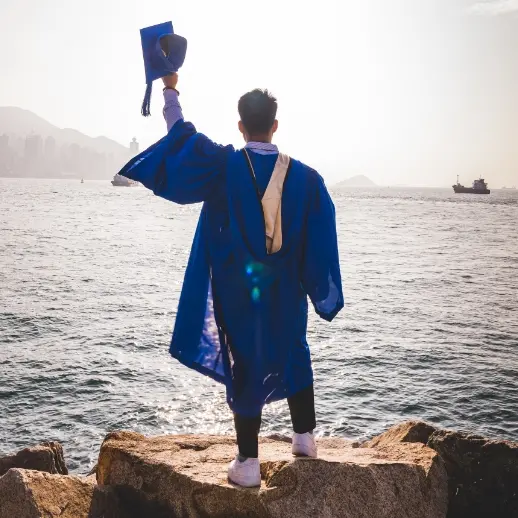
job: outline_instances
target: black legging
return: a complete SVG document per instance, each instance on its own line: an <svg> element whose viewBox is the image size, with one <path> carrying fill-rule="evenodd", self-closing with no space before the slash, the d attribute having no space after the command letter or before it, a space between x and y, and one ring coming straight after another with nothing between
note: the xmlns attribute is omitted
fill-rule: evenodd
<svg viewBox="0 0 518 518"><path fill-rule="evenodd" d="M316 428L316 425L313 384L288 398L288 403L294 432L301 434L309 432ZM234 413L234 418L238 448L240 455L250 458L258 458L258 436L261 424L261 414L251 418L242 416Z"/></svg>

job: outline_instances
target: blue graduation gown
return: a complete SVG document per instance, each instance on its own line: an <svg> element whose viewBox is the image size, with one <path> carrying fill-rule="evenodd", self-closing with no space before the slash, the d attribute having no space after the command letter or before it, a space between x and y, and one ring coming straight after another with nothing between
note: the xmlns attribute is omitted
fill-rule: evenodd
<svg viewBox="0 0 518 518"><path fill-rule="evenodd" d="M228 406L236 413L251 417L259 414L264 404L291 396L314 382L306 336L309 296L317 313L330 322L343 306L343 300L337 242L334 206L322 179L315 171L292 158L282 194L282 247L276 254L268 255L266 250L265 227L260 197L267 181L260 177L258 190L242 150L216 145L190 123L179 120L165 137L129 162L119 174L142 183L159 196L180 204L203 202L186 272L170 348L171 355L188 366L226 385ZM272 158L249 153L259 166Z"/></svg>

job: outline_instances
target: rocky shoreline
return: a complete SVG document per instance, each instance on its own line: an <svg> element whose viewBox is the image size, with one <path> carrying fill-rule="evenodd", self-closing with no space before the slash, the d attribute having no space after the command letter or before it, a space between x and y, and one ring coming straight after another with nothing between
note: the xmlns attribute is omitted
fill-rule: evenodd
<svg viewBox="0 0 518 518"><path fill-rule="evenodd" d="M396 426L362 445L338 438L319 439L319 459L293 459L290 454L289 440L278 436L261 439L261 465L262 485L260 489L242 489L229 484L226 479L226 467L236 452L233 437L201 435L147 437L133 432L114 432L107 435L101 447L96 468L89 476L72 476L68 474L62 447L58 443L48 442L0 459L0 518L310 518L518 518L518 443L490 440L472 435L440 429L422 422L408 422Z"/></svg>

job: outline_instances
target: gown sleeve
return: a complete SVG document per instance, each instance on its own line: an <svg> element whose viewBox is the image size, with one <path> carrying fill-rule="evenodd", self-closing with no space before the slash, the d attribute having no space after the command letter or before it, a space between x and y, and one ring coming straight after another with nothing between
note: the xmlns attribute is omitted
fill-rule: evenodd
<svg viewBox="0 0 518 518"><path fill-rule="evenodd" d="M315 172L312 181L309 209L306 225L306 237L303 255L302 276L302 286L309 297L318 316L330 322L344 306L337 239L335 210L334 205L322 178Z"/></svg>
<svg viewBox="0 0 518 518"><path fill-rule="evenodd" d="M174 125L166 136L128 162L118 174L141 183L147 188L153 191L155 195L180 204L185 204L203 202L220 191L225 182L226 163L229 153L234 150L232 146L223 146L216 144L203 134L197 132L193 124L180 119Z"/></svg>

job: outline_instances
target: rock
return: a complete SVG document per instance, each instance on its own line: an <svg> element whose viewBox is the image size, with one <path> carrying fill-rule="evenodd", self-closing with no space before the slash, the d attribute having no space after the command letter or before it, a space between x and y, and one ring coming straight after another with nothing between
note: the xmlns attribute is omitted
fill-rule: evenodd
<svg viewBox="0 0 518 518"><path fill-rule="evenodd" d="M392 427L387 431L382 434L363 444L364 447L375 447L379 445L405 442L412 443L419 443L426 444L431 436L438 429L422 421L409 421Z"/></svg>
<svg viewBox="0 0 518 518"><path fill-rule="evenodd" d="M9 469L14 468L28 469L46 472L53 474L69 474L65 463L62 446L56 442L46 442L30 448L26 448L15 454L10 456L0 457L0 476L4 475Z"/></svg>
<svg viewBox="0 0 518 518"><path fill-rule="evenodd" d="M448 518L518 518L518 443L502 441L491 441L479 436L437 429L425 423L413 421L394 426L386 432L362 445L364 447L386 446L392 443L411 442L422 442L437 452L443 459L448 476L448 489L449 497Z"/></svg>
<svg viewBox="0 0 518 518"><path fill-rule="evenodd" d="M434 432L428 441L428 445L439 453L445 463L449 479L449 502L448 518L518 518L518 443L488 440L482 437L461 433L442 430Z"/></svg>
<svg viewBox="0 0 518 518"><path fill-rule="evenodd" d="M58 475L35 471L18 469L10 469L0 480L0 518L130 518L119 505L117 497L111 488L101 488L92 483L78 477Z"/></svg>
<svg viewBox="0 0 518 518"><path fill-rule="evenodd" d="M100 451L97 473L98 483L115 487L119 495L143 516L158 518L296 518L335 517L348 518L445 518L447 506L447 481L443 463L434 451L420 444L388 444L373 448L353 448L349 442L341 439L319 439L320 459L292 459L290 445L283 441L263 438L260 445L262 486L256 489L242 489L229 484L226 478L227 463L235 456L235 443L232 437L210 436L166 436L150 438L131 432L114 432L106 437Z"/></svg>

